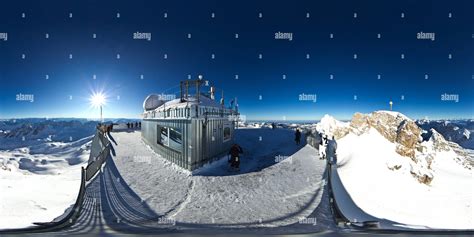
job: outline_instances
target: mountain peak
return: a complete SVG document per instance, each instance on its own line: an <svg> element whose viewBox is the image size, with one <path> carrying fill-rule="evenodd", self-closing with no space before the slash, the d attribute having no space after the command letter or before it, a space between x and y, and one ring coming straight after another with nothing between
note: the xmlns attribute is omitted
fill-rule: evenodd
<svg viewBox="0 0 474 237"><path fill-rule="evenodd" d="M322 117L320 121L316 126L316 130L321 133L323 133L327 135L332 136L334 135L336 138L340 137L338 133L339 129L348 127L349 123L342 122L327 114Z"/></svg>
<svg viewBox="0 0 474 237"><path fill-rule="evenodd" d="M395 111L379 110L378 111L374 111L373 114L375 113L378 114L384 114L389 115L395 117L399 117L400 119L407 120L413 120L411 119L405 115L400 112Z"/></svg>

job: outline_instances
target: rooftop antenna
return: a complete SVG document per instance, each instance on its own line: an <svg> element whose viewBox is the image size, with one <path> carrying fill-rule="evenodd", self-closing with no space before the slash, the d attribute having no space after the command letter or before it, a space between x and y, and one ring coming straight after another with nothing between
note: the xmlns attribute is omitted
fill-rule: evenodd
<svg viewBox="0 0 474 237"><path fill-rule="evenodd" d="M199 105L200 99L200 88L202 81L203 76L202 75L198 75L198 81L196 83L196 95L198 103Z"/></svg>
<svg viewBox="0 0 474 237"><path fill-rule="evenodd" d="M185 80L180 82L180 88L181 98L181 102L182 102L189 99L189 87L195 85L196 95L197 99L196 97L198 104L200 101L200 86L204 83L202 75L199 75L197 80Z"/></svg>
<svg viewBox="0 0 474 237"><path fill-rule="evenodd" d="M235 111L238 112L238 108L239 104L238 106L238 100L236 96L235 98Z"/></svg>
<svg viewBox="0 0 474 237"><path fill-rule="evenodd" d="M186 83L186 97L184 98L188 99L189 93L189 81L186 81L185 85Z"/></svg>
<svg viewBox="0 0 474 237"><path fill-rule="evenodd" d="M225 104L224 99L224 90L221 90L221 98L220 102L222 106L224 106L224 102Z"/></svg>
<svg viewBox="0 0 474 237"><path fill-rule="evenodd" d="M186 81L182 81L180 82L180 86L181 102L183 102L186 98L186 100L188 99L189 87L189 83L186 79Z"/></svg>
<svg viewBox="0 0 474 237"><path fill-rule="evenodd" d="M212 100L215 100L215 89L212 85L210 88L210 96Z"/></svg>

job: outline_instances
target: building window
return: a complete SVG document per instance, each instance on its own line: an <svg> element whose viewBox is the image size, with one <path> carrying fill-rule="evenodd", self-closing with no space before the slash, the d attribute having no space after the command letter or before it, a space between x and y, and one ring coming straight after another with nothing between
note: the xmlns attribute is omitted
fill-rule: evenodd
<svg viewBox="0 0 474 237"><path fill-rule="evenodd" d="M166 127L158 126L158 134L159 132L158 140L158 144L166 146L168 146L169 142L168 135L168 128Z"/></svg>
<svg viewBox="0 0 474 237"><path fill-rule="evenodd" d="M224 124L223 133L223 142L229 141L230 140L232 136L231 135L231 124Z"/></svg>
<svg viewBox="0 0 474 237"><path fill-rule="evenodd" d="M180 152L182 151L182 133L180 129L174 128L169 128L169 147Z"/></svg>
<svg viewBox="0 0 474 237"><path fill-rule="evenodd" d="M159 135L158 140L158 144L168 147L176 151L181 152L182 152L182 134L181 129L162 126L158 126L158 131Z"/></svg>

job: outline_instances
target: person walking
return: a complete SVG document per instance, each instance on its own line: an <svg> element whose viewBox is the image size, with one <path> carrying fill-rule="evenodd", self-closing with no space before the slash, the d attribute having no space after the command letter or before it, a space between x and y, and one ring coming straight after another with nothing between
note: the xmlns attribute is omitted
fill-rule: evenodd
<svg viewBox="0 0 474 237"><path fill-rule="evenodd" d="M301 133L298 128L297 128L295 132L295 139L296 145L300 145L301 139Z"/></svg>

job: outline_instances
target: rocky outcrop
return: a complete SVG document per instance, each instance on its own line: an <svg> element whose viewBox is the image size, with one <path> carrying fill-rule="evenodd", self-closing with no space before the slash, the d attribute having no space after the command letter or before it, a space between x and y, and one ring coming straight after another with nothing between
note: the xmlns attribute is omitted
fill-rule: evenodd
<svg viewBox="0 0 474 237"><path fill-rule="evenodd" d="M330 120L325 115L325 122L320 124L318 130L333 135L336 140L340 139L350 133L361 135L367 132L371 129L375 129L387 140L395 144L395 151L402 156L409 158L410 169L409 171L413 177L421 183L428 185L434 180L433 163L436 159L443 158L438 156L439 152L455 152L457 156L453 158L460 164L466 168L471 169L472 165L469 161L467 152L457 144L446 140L443 136L434 129L432 129L428 132L425 131L414 121L400 113L389 111L377 111L369 114L355 113L349 123L344 123L344 126L340 126L340 122ZM403 166L399 163L396 162L387 164L388 169L395 171L400 170ZM431 135L423 140L422 135L426 137L427 134Z"/></svg>
<svg viewBox="0 0 474 237"><path fill-rule="evenodd" d="M366 132L370 129L368 118L368 115L363 114L359 113L355 113L352 118L351 122L350 123L350 127L351 131L355 134L360 135Z"/></svg>
<svg viewBox="0 0 474 237"><path fill-rule="evenodd" d="M344 136L350 132L359 135L366 133L369 129L374 128L385 138L389 141L396 144L396 152L401 155L409 158L413 161L410 173L420 182L429 185L434 177L431 169L432 157L426 156L417 156L417 151L422 150L421 140L422 129L418 127L414 121L399 113L388 111L377 111L370 114L364 114L358 113L354 114L348 128L339 129L336 134L340 134L342 138ZM388 168L392 170L398 170L400 167L396 165Z"/></svg>
<svg viewBox="0 0 474 237"><path fill-rule="evenodd" d="M453 151L456 156L454 159L457 163L461 165L467 169L472 169L474 158L474 154L469 153L458 144L450 141L446 140L444 136L436 130L432 128L428 131L431 135L426 143L422 143L422 149L420 152L423 154L428 154L426 160L431 164L432 159L427 158L430 156L434 157L437 152L448 152ZM428 148L429 146L431 149L430 151Z"/></svg>
<svg viewBox="0 0 474 237"><path fill-rule="evenodd" d="M422 130L417 126L415 122L403 115L398 113L385 111L377 111L367 115L359 113L354 114L350 123L350 127L346 129L340 129L338 132L339 135L344 136L349 132L360 135L366 132L371 128L375 129L390 142L397 143L397 147L396 151L401 155L409 157L413 160L415 160L415 154L417 149L419 149L419 144L421 137Z"/></svg>
<svg viewBox="0 0 474 237"><path fill-rule="evenodd" d="M428 185L430 184L434 177L432 173L431 172L427 173L413 172L410 173L421 183Z"/></svg>
<svg viewBox="0 0 474 237"><path fill-rule="evenodd" d="M430 129L431 134L432 134L429 140L429 141L433 143L433 149L436 151L448 151L451 149L449 144L441 134L439 133L434 129Z"/></svg>
<svg viewBox="0 0 474 237"><path fill-rule="evenodd" d="M416 150L418 149L422 131L413 121L409 120L403 120L399 125L396 134L397 149L396 150L400 155L409 157L416 162L415 157Z"/></svg>

